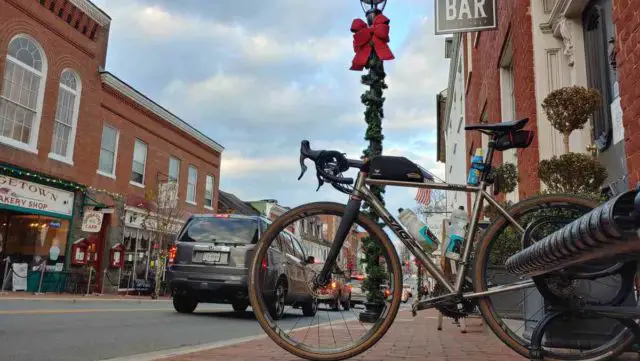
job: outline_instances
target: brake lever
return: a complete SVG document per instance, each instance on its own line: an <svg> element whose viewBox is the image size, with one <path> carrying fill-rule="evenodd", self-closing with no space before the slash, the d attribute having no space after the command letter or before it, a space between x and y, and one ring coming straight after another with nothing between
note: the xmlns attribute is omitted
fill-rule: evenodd
<svg viewBox="0 0 640 361"><path fill-rule="evenodd" d="M321 187L322 186L324 185L324 182L322 178L321 177L320 173L319 172L316 174L318 181L318 186L316 190L317 193Z"/></svg>
<svg viewBox="0 0 640 361"><path fill-rule="evenodd" d="M301 175L298 178L298 180L302 180L301 179L304 175L307 170L307 167L304 162L305 161L305 157L302 153L300 156Z"/></svg>

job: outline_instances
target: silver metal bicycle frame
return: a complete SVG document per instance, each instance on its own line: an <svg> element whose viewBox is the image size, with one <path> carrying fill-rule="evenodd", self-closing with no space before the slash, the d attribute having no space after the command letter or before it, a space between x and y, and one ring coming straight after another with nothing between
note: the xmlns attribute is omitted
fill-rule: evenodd
<svg viewBox="0 0 640 361"><path fill-rule="evenodd" d="M486 192L487 183L483 180L476 186L440 183L423 183L369 179L367 173L359 172L354 187L353 194L360 197L371 206L374 210L393 231L412 254L419 259L433 277L452 294L461 294L463 283L468 265L468 260L471 254L473 236L476 232L482 208L482 204L485 199L518 230L524 234L524 230L508 213L505 209ZM458 266L455 284L451 284L440 269L429 257L420 245L407 231L405 227L394 218L372 192L367 185L423 188L441 190L448 190L469 193L476 193L470 225L464 240L462 257ZM534 282L521 282L511 285L499 286L484 292L480 292L464 295L466 299L532 287Z"/></svg>

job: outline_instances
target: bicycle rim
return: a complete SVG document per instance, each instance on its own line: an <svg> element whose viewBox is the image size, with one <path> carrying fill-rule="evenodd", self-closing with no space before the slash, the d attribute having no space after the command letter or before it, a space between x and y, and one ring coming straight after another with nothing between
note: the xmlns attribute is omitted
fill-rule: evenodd
<svg viewBox="0 0 640 361"><path fill-rule="evenodd" d="M384 319L373 326L368 334L358 339L358 343L352 346L329 350L307 347L290 339L288 331L279 327L268 312L268 305L263 296L265 292L261 284L261 272L262 262L272 242L277 235L295 221L303 218L320 214L342 217L345 211L345 205L331 202L318 202L300 206L289 211L279 217L275 222L271 224L258 242L250 265L249 278L249 298L257 319L260 325L268 336L282 348L299 357L311 360L327 361L342 360L358 355L373 346L388 330L396 316L400 305L402 288L402 272L400 262L392 243L384 231L372 220L361 212L355 222L373 237L378 239L385 255L387 264L390 269L392 286L391 299L383 312Z"/></svg>
<svg viewBox="0 0 640 361"><path fill-rule="evenodd" d="M528 343L521 337L513 333L494 309L490 296L478 298L479 309L486 323L500 340L516 352L525 357L529 357ZM492 243L496 240L508 222L504 217L500 216L492 222L482 239L475 253L474 281L474 288L476 292L486 291L488 287L486 282L487 270ZM528 199L517 204L509 209L508 213L516 220L528 212L550 205L560 205L564 204L590 208L594 208L598 205L593 201L584 198L568 195L543 195ZM589 351L589 353L582 356L560 356L555 353L549 355L543 354L545 360L565 361L587 359L591 361L606 360L618 355L626 349L633 341L632 333L627 330L619 334L606 345Z"/></svg>

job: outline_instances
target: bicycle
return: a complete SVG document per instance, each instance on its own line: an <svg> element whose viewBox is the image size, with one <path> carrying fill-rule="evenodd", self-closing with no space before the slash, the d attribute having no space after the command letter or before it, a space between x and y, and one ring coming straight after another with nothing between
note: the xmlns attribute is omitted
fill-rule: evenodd
<svg viewBox="0 0 640 361"><path fill-rule="evenodd" d="M272 223L257 244L250 266L249 281L249 297L257 319L268 336L280 346L294 355L311 360L342 360L362 353L379 341L392 324L400 305L402 270L394 245L380 225L359 211L364 203L372 208L382 221L423 265L428 273L437 281L437 287L428 298L413 303L412 312L435 307L444 314L464 317L473 311L476 304L486 324L501 341L521 355L528 357L528 342L525 337L510 330L507 324L513 320L502 319L496 311L490 296L533 288L545 296L553 297L557 290L553 284L525 280L491 287L486 278L488 268L507 259L489 255L494 244L507 235L510 228L533 239L540 239L550 232L548 223L541 225L539 219L576 219L598 205L595 201L571 195L539 195L522 201L506 210L486 191L495 181L490 170L495 151L529 147L533 138L533 131L523 130L529 119L494 124L478 124L466 126L465 130L481 131L490 137L487 152L477 185L437 183L429 172L402 157L380 157L362 160L349 159L340 151L312 150L308 141L302 141L300 153L301 179L307 170L304 160L310 159L315 163L319 187L325 182L349 196L348 204L318 202L302 205L288 211ZM354 340L349 330L353 345L337 347L336 336L332 328L334 348L322 348L292 340L296 333L295 325L290 332L277 325L275 319L270 316L266 288L262 283L267 269L266 252L282 231L300 219L319 214L331 214L341 219L323 268L319 273L305 276L307 286L310 292L327 285L332 267L336 262L346 237L355 224L379 241L385 258L380 262L390 267L389 277L392 300L384 299L384 309L379 309L382 319L369 328L362 326L366 334ZM414 239L375 196L370 186L395 186L466 192L475 196L470 223L462 245L455 280L450 281L430 258L419 242ZM621 352L634 341L628 332L607 344L589 350L579 357L601 360ZM622 285L607 304L620 303L632 289L635 266L617 264L606 269L608 275L620 274ZM478 241L471 259L474 239L485 200L499 213ZM578 357L561 355L549 349L545 354L551 360L570 360ZM357 179L345 178L342 173L354 168L358 170ZM318 317L318 342L326 337L320 335L321 323ZM300 264L303 268L308 261L302 259ZM596 276L606 275L601 270Z"/></svg>

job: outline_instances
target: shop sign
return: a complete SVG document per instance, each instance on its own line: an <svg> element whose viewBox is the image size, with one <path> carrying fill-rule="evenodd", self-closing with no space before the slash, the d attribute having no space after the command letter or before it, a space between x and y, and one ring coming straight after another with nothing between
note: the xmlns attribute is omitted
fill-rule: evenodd
<svg viewBox="0 0 640 361"><path fill-rule="evenodd" d="M496 0L435 0L436 28L435 32L437 35L444 34L449 34L461 32L473 32L483 30L497 29Z"/></svg>
<svg viewBox="0 0 640 361"><path fill-rule="evenodd" d="M65 216L72 216L74 200L74 193L35 183L19 179L4 175L0 175L0 204L26 209L59 214Z"/></svg>
<svg viewBox="0 0 640 361"><path fill-rule="evenodd" d="M103 213L99 211L89 210L85 210L83 218L82 227L82 231L87 232L96 233L100 231L102 227Z"/></svg>

